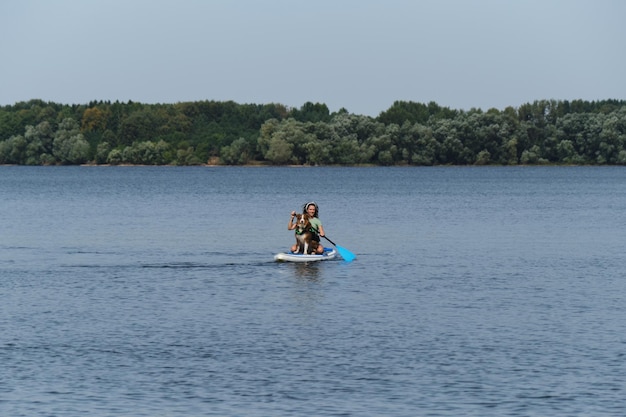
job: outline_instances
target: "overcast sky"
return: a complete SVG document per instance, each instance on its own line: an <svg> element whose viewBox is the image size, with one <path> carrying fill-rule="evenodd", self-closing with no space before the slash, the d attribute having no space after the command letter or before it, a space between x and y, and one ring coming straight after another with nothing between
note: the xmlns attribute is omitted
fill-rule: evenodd
<svg viewBox="0 0 626 417"><path fill-rule="evenodd" d="M325 103L332 112L344 107L351 113L376 116L398 100L436 103L455 109L515 107L539 99L626 99L626 0L154 0L3 0L0 4L0 106L36 98L64 104L85 104L92 100L131 101L154 103L209 100L262 104L279 103L296 108L308 101Z"/></svg>

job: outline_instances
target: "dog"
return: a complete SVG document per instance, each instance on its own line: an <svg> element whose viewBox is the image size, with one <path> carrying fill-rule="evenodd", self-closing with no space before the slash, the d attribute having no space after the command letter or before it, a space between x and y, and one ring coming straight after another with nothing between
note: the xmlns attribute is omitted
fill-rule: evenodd
<svg viewBox="0 0 626 417"><path fill-rule="evenodd" d="M301 253L306 254L315 253L320 242L313 240L314 234L311 230L310 217L307 213L296 215L296 226L295 231L296 245L296 249L295 253Z"/></svg>

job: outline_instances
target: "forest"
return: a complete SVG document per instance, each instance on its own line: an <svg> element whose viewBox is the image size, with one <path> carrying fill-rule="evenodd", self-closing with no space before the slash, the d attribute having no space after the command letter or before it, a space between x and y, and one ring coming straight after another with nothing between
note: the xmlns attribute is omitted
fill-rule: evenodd
<svg viewBox="0 0 626 417"><path fill-rule="evenodd" d="M279 104L239 104L232 101L203 101L168 104L151 104L96 101L81 105L32 100L0 107L0 164L34 165L123 164L150 165L258 165L405 165L424 166L447 165L533 165L542 164L593 165L626 165L626 101L540 100L501 110L489 109L456 110L430 102L397 101L376 117L353 114L344 109L331 113L325 104L308 102L296 109Z"/></svg>

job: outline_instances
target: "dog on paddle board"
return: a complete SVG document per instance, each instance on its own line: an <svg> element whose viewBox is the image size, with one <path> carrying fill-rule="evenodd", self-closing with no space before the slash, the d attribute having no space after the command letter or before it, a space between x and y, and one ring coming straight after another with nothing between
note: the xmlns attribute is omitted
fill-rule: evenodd
<svg viewBox="0 0 626 417"><path fill-rule="evenodd" d="M310 217L308 214L305 213L296 215L296 225L295 229L296 247L295 253L301 253L305 254L316 253L319 242L313 240L314 234L311 230Z"/></svg>

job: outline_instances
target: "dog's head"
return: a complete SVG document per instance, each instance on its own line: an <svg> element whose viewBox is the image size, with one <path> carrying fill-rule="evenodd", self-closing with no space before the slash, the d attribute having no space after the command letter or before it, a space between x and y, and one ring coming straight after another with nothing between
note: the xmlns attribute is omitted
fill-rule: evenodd
<svg viewBox="0 0 626 417"><path fill-rule="evenodd" d="M310 220L309 222L310 217L308 214L304 213L305 214L298 214L296 217L296 230L300 233L307 231L310 227Z"/></svg>

